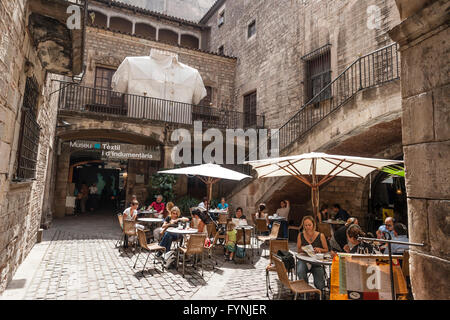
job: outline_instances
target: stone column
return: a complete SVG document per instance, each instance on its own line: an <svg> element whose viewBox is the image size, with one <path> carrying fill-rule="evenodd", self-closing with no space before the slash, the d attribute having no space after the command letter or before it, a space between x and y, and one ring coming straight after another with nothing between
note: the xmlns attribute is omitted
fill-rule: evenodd
<svg viewBox="0 0 450 320"><path fill-rule="evenodd" d="M66 204L67 190L68 180L70 161L70 150L65 146L61 148L61 153L58 157L57 164L57 175L56 179L54 199L55 199L55 210L54 217L64 217L66 213Z"/></svg>
<svg viewBox="0 0 450 320"><path fill-rule="evenodd" d="M161 148L163 148L163 168L167 169L169 168L173 168L174 166L174 164L171 157L172 149L173 151L174 147L173 145L165 145Z"/></svg>
<svg viewBox="0 0 450 320"><path fill-rule="evenodd" d="M410 271L413 294L415 299L450 299L450 287L447 282L450 271L450 214L450 126L449 47L448 11L450 10L450 3L446 0L396 0L402 22L389 32L392 39L400 44L401 62L402 109L402 133L406 175L406 183L408 202L409 238L413 242L425 242L425 247L410 247Z"/></svg>

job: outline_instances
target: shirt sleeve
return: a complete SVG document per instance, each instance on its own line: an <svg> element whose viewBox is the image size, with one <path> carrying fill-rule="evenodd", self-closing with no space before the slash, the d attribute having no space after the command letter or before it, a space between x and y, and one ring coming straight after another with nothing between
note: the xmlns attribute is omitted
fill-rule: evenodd
<svg viewBox="0 0 450 320"><path fill-rule="evenodd" d="M207 94L206 89L204 86L204 84L201 75L197 72L194 88L193 99L192 97L193 104L198 104Z"/></svg>
<svg viewBox="0 0 450 320"><path fill-rule="evenodd" d="M112 78L111 85L113 90L118 92L127 93L128 91L128 85L130 73L130 65L128 59L126 58L121 64L117 70L114 74Z"/></svg>

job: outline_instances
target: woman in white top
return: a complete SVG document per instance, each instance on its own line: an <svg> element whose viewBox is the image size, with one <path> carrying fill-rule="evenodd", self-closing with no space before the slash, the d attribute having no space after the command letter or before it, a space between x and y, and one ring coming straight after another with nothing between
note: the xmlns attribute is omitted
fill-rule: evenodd
<svg viewBox="0 0 450 320"><path fill-rule="evenodd" d="M130 221L135 221L137 217L138 210L138 205L139 205L138 201L134 200L133 200L130 207L124 210L123 215L123 220ZM124 248L127 248L128 246L128 237L126 234L124 237Z"/></svg>
<svg viewBox="0 0 450 320"><path fill-rule="evenodd" d="M137 217L138 211L139 202L135 200L133 200L130 207L124 210L123 215L123 219L129 221L135 221Z"/></svg>

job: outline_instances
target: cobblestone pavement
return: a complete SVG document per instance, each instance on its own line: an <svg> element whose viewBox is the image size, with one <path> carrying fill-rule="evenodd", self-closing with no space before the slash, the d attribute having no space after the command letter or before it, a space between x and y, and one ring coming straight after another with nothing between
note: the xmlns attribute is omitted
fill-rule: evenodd
<svg viewBox="0 0 450 320"><path fill-rule="evenodd" d="M160 264L154 266L151 257L148 262L143 276L140 272L147 255L141 254L135 270L133 268L138 250L131 249L123 250L115 247L115 242L121 236L116 217L110 215L88 215L55 220L51 229L45 230L43 242L35 245L30 254L32 260L34 250L42 252L42 257L32 262L24 261L24 266L28 271L18 271L3 295L1 299L46 299L53 300L68 299L72 300L151 299L266 299L265 270L269 259L255 255L254 264L247 263L241 264L224 261L222 248L218 247L211 260L205 257L203 278L199 268L187 267L185 278L175 269L166 270L162 273ZM271 285L276 295L280 291L276 273L271 273ZM292 298L288 291L284 291L282 298ZM17 283L22 283L21 290L17 290Z"/></svg>

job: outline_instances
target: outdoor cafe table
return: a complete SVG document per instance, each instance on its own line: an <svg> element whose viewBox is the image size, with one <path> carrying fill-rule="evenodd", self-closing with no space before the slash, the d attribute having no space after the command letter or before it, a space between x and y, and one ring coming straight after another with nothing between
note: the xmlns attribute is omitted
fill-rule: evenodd
<svg viewBox="0 0 450 320"><path fill-rule="evenodd" d="M287 221L287 219L285 217L281 216L276 216L270 215L272 216L268 216L268 219L271 221Z"/></svg>
<svg viewBox="0 0 450 320"><path fill-rule="evenodd" d="M331 227L331 235L333 236L335 231L342 225L345 225L346 221L339 220L335 220L329 219L327 220L323 220L322 223L326 223L330 225Z"/></svg>
<svg viewBox="0 0 450 320"><path fill-rule="evenodd" d="M160 223L164 222L164 219L162 218L138 218L137 220L142 222L153 223Z"/></svg>
<svg viewBox="0 0 450 320"><path fill-rule="evenodd" d="M325 267L331 268L332 263L332 259L319 259L315 258L303 253L298 253L295 255L296 259L296 269L295 271L297 271L297 263L298 260L304 261L304 262L312 264L321 265L324 269L325 277L326 281L326 285L329 289L330 285L330 280L328 276L327 269L326 271ZM296 274L296 279L298 279L298 277L297 272L295 272Z"/></svg>
<svg viewBox="0 0 450 320"><path fill-rule="evenodd" d="M154 210L153 211L149 210L148 210L140 210L139 209L138 214L145 215L150 214L154 214L158 212Z"/></svg>
<svg viewBox="0 0 450 320"><path fill-rule="evenodd" d="M184 239L185 236L189 234L194 234L198 233L198 229L193 228L179 229L176 227L170 227L165 231L173 234L182 235L184 236L180 239L180 242L177 241L177 247L180 247L182 239Z"/></svg>
<svg viewBox="0 0 450 320"><path fill-rule="evenodd" d="M251 235L250 242L251 244L251 239L252 238L254 230L254 227L250 225L238 225L234 228L235 230L242 229L244 234L245 232L245 230L252 230L252 234ZM246 247L246 243L245 244L245 241L243 246L245 251ZM253 261L253 256L252 259Z"/></svg>

